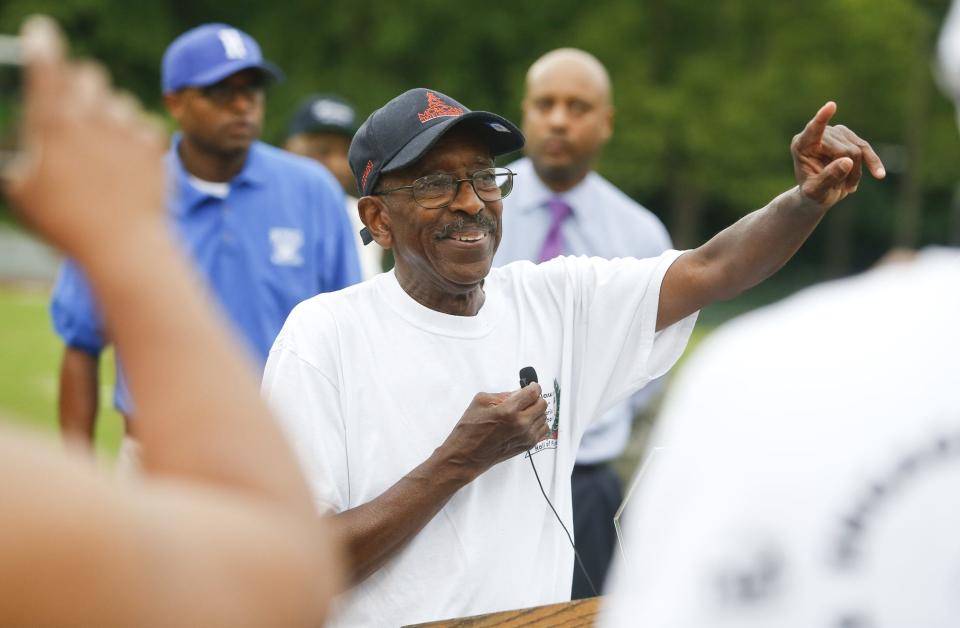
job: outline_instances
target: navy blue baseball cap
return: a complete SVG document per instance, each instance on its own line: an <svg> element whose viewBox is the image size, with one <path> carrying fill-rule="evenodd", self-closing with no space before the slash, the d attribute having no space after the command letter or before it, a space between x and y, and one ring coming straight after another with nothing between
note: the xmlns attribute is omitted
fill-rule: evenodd
<svg viewBox="0 0 960 628"><path fill-rule="evenodd" d="M167 48L162 58L162 84L163 94L189 87L204 87L216 83L237 72L248 69L258 69L270 80L281 81L284 75L275 65L263 59L259 45L249 34L225 24L213 23L195 27L176 38Z"/></svg>
<svg viewBox="0 0 960 628"><path fill-rule="evenodd" d="M312 95L303 100L291 119L288 128L288 135L293 136L302 133L333 133L352 138L357 130L357 115L355 110L349 102L339 96L327 94L321 95Z"/></svg>
<svg viewBox="0 0 960 628"><path fill-rule="evenodd" d="M483 111L472 111L453 99L435 90L416 88L399 95L371 114L355 134L348 155L350 166L358 184L361 195L369 195L375 188L381 174L401 169L416 162L450 129L467 124L473 125L486 142L493 157L518 150L524 146L524 135L514 124L499 115Z"/></svg>

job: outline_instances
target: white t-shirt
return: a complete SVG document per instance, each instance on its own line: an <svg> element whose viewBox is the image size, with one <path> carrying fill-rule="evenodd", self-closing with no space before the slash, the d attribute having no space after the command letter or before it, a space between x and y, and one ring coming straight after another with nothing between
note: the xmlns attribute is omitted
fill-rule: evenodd
<svg viewBox="0 0 960 628"><path fill-rule="evenodd" d="M626 561L616 566L603 626L710 627L948 627L960 623L960 251L926 250L914 262L893 264L857 277L812 288L764 310L744 316L712 335L676 378L661 415L657 451L625 515Z"/></svg>
<svg viewBox="0 0 960 628"><path fill-rule="evenodd" d="M660 285L665 272L680 253L671 251L651 260L562 257L539 266L523 261L491 271L484 284L485 302L476 317L451 316L423 307L404 292L392 272L335 293L319 295L295 307L276 341L265 370L263 390L279 416L302 462L321 511L342 512L375 499L427 458L446 439L476 393L517 390L519 369L534 366L548 404L547 418L557 430L537 447L533 458L546 491L568 528L572 530L570 476L584 421L668 370L683 351L697 315L655 334ZM334 625L399 625L569 600L573 555L566 537L543 498L525 454L495 466L457 493L403 550L347 596L333 621Z"/></svg>

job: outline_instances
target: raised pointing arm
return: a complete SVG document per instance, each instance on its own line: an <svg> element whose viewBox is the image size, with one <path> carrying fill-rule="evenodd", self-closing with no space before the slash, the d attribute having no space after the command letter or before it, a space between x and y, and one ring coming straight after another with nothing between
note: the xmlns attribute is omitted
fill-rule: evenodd
<svg viewBox="0 0 960 628"><path fill-rule="evenodd" d="M832 206L858 189L864 162L874 178L881 179L886 175L882 163L869 144L844 126L827 126L836 109L835 102L827 102L792 141L791 149L798 186L776 197L766 206L749 214L715 236L703 245L679 257L665 275L661 289L657 325L659 331L709 304L731 298L766 279L782 267L796 252Z"/></svg>

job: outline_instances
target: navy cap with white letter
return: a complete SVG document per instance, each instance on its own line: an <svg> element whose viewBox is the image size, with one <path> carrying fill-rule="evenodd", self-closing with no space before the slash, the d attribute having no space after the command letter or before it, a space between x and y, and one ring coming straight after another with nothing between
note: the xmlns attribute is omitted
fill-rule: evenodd
<svg viewBox="0 0 960 628"><path fill-rule="evenodd" d="M189 87L205 87L218 82L237 72L248 69L258 69L270 80L281 81L284 75L275 65L263 59L260 47L250 35L225 24L213 23L199 26L184 33L175 39L165 51L162 62L162 84L163 94Z"/></svg>
<svg viewBox="0 0 960 628"><path fill-rule="evenodd" d="M475 125L476 130L487 143L493 157L521 149L524 143L524 135L515 125L499 115L483 111L472 111L453 99L435 90L416 88L401 94L370 115L354 136L349 152L349 163L357 182L361 195L369 195L374 189L381 174L401 169L416 162L450 129L467 124Z"/></svg>

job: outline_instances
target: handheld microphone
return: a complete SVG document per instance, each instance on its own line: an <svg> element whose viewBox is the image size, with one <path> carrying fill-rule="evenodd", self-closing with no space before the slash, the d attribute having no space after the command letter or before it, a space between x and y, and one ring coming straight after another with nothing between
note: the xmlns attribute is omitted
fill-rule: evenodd
<svg viewBox="0 0 960 628"><path fill-rule="evenodd" d="M519 373L520 385L521 388L525 387L531 383L538 382L538 378L535 370L532 366L528 366L521 369Z"/></svg>
<svg viewBox="0 0 960 628"><path fill-rule="evenodd" d="M544 489L535 465L532 454L528 451L527 455L542 494L551 510L560 524L568 539L574 552L577 563L595 597L599 595L584 565L571 535L551 502ZM522 367L519 373L520 388L523 388L530 384L538 381L537 373L532 366Z"/></svg>

